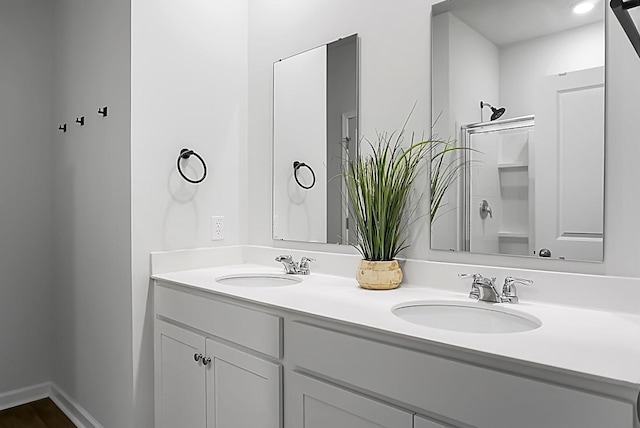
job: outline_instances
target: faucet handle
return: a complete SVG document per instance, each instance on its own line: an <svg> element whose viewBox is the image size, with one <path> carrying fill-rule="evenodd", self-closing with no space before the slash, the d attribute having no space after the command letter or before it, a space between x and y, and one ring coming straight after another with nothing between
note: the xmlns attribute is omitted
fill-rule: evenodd
<svg viewBox="0 0 640 428"><path fill-rule="evenodd" d="M526 285L528 286L533 285L533 281L528 279L512 277L508 275L505 279L502 291L502 297L503 301L511 303L518 303L519 301L515 285L516 283Z"/></svg>
<svg viewBox="0 0 640 428"><path fill-rule="evenodd" d="M518 278L509 276L505 278L505 285L513 285L517 283L525 285L533 285L533 280L522 278Z"/></svg>
<svg viewBox="0 0 640 428"><path fill-rule="evenodd" d="M293 259L291 255L280 255L275 258L275 261L279 262L288 261L293 261Z"/></svg>
<svg viewBox="0 0 640 428"><path fill-rule="evenodd" d="M481 281L484 277L482 275L475 273L476 274L463 273L459 273L458 276L460 278L473 278L472 287L468 297L472 299L478 300L480 296L480 291L477 285L477 282Z"/></svg>
<svg viewBox="0 0 640 428"><path fill-rule="evenodd" d="M488 278L490 277L484 277L483 275L479 274L460 273L457 275L461 278L473 278L474 281L483 282L493 282L497 281L495 277Z"/></svg>
<svg viewBox="0 0 640 428"><path fill-rule="evenodd" d="M458 277L463 278L473 278L474 281L479 280L480 280L484 277L481 275L476 273L474 274L464 273L460 273L459 272Z"/></svg>
<svg viewBox="0 0 640 428"><path fill-rule="evenodd" d="M303 256L300 261L299 266L299 273L302 274L306 275L310 273L310 263L317 261L313 258L305 257Z"/></svg>

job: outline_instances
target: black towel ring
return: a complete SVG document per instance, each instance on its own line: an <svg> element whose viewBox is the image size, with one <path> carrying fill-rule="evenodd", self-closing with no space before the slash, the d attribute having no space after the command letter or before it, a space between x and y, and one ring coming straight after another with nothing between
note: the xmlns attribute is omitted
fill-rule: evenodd
<svg viewBox="0 0 640 428"><path fill-rule="evenodd" d="M316 181L316 177L314 172L312 168L308 165L302 162L296 161L293 162L293 167L294 171L293 173L296 183L301 187L306 190L310 189L315 185ZM298 174L298 170L303 167L306 167L311 173L313 180L311 184L312 185L307 186L303 185L299 180L297 174Z"/></svg>
<svg viewBox="0 0 640 428"><path fill-rule="evenodd" d="M178 171L183 178L190 183L197 184L203 181L206 177L207 173L207 169L206 164L202 157L198 154L192 150L186 148L182 148L177 159L177 167ZM202 164L204 172L201 178L197 180L193 180L187 177L182 170L181 165L181 159L189 159L192 155L198 158Z"/></svg>

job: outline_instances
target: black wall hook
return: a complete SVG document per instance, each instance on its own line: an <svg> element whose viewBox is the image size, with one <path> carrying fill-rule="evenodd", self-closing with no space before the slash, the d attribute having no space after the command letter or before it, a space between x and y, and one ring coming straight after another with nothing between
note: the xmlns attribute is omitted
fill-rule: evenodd
<svg viewBox="0 0 640 428"><path fill-rule="evenodd" d="M82 116L78 118L76 118L75 122L80 124L80 126L84 126L85 122L85 118L86 117Z"/></svg>
<svg viewBox="0 0 640 428"><path fill-rule="evenodd" d="M102 115L103 117L107 117L108 115L108 107L106 106L98 109L98 114Z"/></svg>
<svg viewBox="0 0 640 428"><path fill-rule="evenodd" d="M67 131L67 124L65 123L66 124L59 125L58 130L60 130L64 133L68 132Z"/></svg>

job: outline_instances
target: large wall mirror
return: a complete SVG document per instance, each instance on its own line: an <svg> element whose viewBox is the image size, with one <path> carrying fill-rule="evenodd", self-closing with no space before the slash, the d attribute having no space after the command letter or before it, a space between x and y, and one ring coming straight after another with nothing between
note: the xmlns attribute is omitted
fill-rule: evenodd
<svg viewBox="0 0 640 428"><path fill-rule="evenodd" d="M342 192L343 181L340 176L341 168L344 163L358 155L358 38L355 34L275 62L273 69L273 239L282 240L329 243L349 243L346 202Z"/></svg>
<svg viewBox="0 0 640 428"><path fill-rule="evenodd" d="M456 185L450 188L445 201L431 225L431 249L592 261L603 261L605 101L605 0L591 0L577 3L573 0L451 0L433 5L432 12L432 105L434 133L443 138L456 138L464 156L449 161L465 163Z"/></svg>

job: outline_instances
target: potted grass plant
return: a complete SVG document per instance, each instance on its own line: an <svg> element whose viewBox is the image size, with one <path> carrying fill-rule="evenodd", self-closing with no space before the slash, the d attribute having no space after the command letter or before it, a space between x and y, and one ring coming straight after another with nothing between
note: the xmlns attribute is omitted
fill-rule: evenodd
<svg viewBox="0 0 640 428"><path fill-rule="evenodd" d="M449 153L458 149L453 142L431 139L411 144L407 147L402 147L404 128L398 133L378 133L376 143L369 142L370 152L346 163L343 174L349 205L350 223L355 230L355 242L350 243L358 249L362 256L357 275L358 282L362 288L384 290L394 289L401 283L403 275L396 258L400 252L409 246L407 230L417 209L417 204L411 205L411 194L420 170L428 159L431 159L430 178L431 207L430 216L433 220L442 203L443 196L457 177L460 169L456 162L450 162Z"/></svg>
<svg viewBox="0 0 640 428"><path fill-rule="evenodd" d="M363 256L358 270L357 279L362 288L386 290L396 288L401 283L403 275L396 259L397 254L407 247L406 241L410 215L414 210L409 204L412 189L420 167L429 154L431 142L425 141L413 144L406 148L401 147L404 131L404 127L401 132L388 134L383 132L377 135L377 143L369 142L370 149L369 153L347 163L343 176L349 204L350 223L355 230L353 244Z"/></svg>

